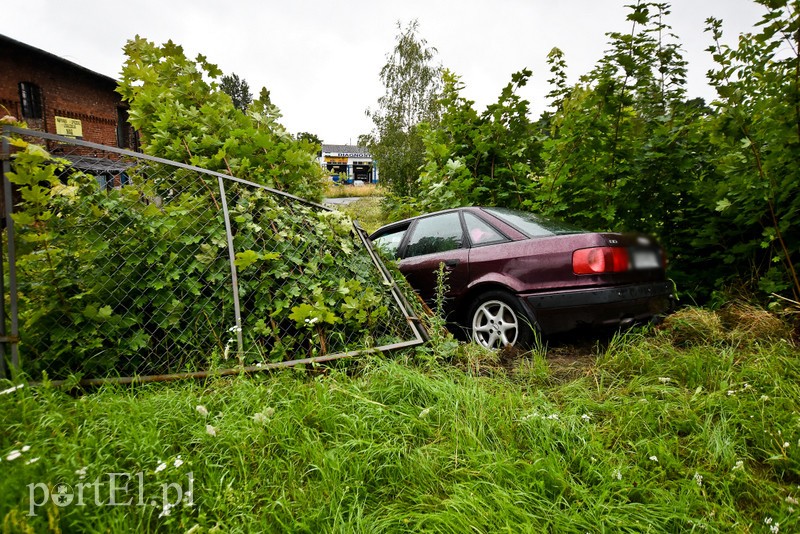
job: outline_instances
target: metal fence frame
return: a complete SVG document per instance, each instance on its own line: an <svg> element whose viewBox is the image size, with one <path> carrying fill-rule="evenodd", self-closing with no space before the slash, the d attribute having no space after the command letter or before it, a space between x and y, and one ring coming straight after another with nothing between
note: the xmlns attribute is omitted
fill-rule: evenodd
<svg viewBox="0 0 800 534"><path fill-rule="evenodd" d="M2 129L2 151L0 157L2 161L3 217L4 226L0 235L0 294L4 300L0 308L0 379L8 378L21 371L19 359L19 346L20 339L18 309L18 295L16 261L16 241L13 217L13 196L12 185L7 175L11 170L11 154L9 138L12 134L102 151L199 173L217 178L225 224L232 283L231 290L233 297L237 339L237 352L242 352L243 338L238 278L230 217L228 209L225 184L229 182L236 182L250 187L259 188L286 199L306 205L318 210L334 211L330 208L259 184L221 173L132 151L12 126L4 125ZM271 362L256 366L239 366L234 368L211 371L207 370L159 375L81 379L79 385L97 385L107 383L118 383L125 384L231 375L329 361L366 354L419 346L429 339L424 327L390 273L377 254L364 230L355 221L352 228L365 248L384 283L389 287L394 300L413 333L412 339L372 348L276 362ZM8 263L8 273L4 272L5 259ZM53 380L55 385L66 381ZM2 257L4 247L6 258ZM6 297L8 308L6 312Z"/></svg>

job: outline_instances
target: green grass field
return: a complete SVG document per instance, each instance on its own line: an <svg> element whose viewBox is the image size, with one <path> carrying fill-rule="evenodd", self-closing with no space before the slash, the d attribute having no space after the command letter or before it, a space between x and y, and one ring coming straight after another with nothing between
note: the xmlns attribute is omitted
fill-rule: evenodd
<svg viewBox="0 0 800 534"><path fill-rule="evenodd" d="M800 494L800 360L787 328L772 316L745 306L717 313L692 308L678 313L657 329L617 336L576 357L565 347L525 355L493 354L437 337L432 347L416 352L350 360L335 368L294 369L239 378L110 388L71 394L46 386L8 390L12 384L0 384L0 514L4 532L407 532L797 532Z"/></svg>

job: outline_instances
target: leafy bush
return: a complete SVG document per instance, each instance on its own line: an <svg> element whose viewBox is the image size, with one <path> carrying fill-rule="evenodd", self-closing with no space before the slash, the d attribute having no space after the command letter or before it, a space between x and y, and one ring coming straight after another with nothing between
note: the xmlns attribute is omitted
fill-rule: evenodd
<svg viewBox="0 0 800 534"><path fill-rule="evenodd" d="M132 184L108 191L100 190L95 177L68 167L65 160L52 159L41 147L16 139L19 150L14 156L10 180L17 186L21 200L13 217L17 228L20 329L24 371L37 378L43 371L62 379L72 372L91 376L153 374L208 368L213 356L226 359L230 351L239 354L238 365L316 356L385 344L413 337L404 319L391 316L395 303L348 218L246 183L230 181L226 188L237 271L244 342L241 353L233 342L235 322L230 258L217 178L179 168L139 163L126 172Z"/></svg>
<svg viewBox="0 0 800 534"><path fill-rule="evenodd" d="M280 112L266 97L254 101L245 113L235 107L230 97L221 90L215 81L223 73L200 54L194 62L185 57L182 47L170 41L161 46L138 37L125 44L126 58L118 90L130 106L129 120L139 133L145 153L174 161L190 164L205 169L221 172L315 201L321 200L327 177L316 160L317 146L308 140L297 140L279 124Z"/></svg>
<svg viewBox="0 0 800 534"><path fill-rule="evenodd" d="M572 87L566 83L566 60L557 48L550 53L552 107L534 124L528 118L528 104L514 93L528 81L530 70L515 73L497 101L480 114L460 94L462 86L456 74L446 74L440 123L420 126L426 149L415 199L398 199L388 205L394 219L414 212L472 204L524 207L570 221L591 230L638 231L656 235L669 253L671 274L681 291L702 302L710 297L713 291L736 283L764 293L781 293L800 301L800 242L796 230L800 208L800 179L796 162L800 159L800 113L798 109L800 50L796 43L800 21L796 0L756 0L767 9L755 32L742 35L736 48L720 45L720 22L710 18L707 26L714 43L709 49L718 66L708 74L720 97L709 105L700 99L686 98L686 65L679 42L667 22L670 12L669 3L641 1L629 6L630 33L609 32L609 48L599 62Z"/></svg>

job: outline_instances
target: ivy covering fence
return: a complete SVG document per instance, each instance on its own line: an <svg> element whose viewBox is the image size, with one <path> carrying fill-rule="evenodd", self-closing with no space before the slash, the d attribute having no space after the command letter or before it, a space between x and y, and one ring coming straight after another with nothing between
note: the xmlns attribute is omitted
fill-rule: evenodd
<svg viewBox="0 0 800 534"><path fill-rule="evenodd" d="M4 131L4 172L7 210L13 206L13 228L6 229L4 259L6 309L10 324L5 367L17 367L33 379L140 379L218 371L264 368L333 359L368 350L387 350L421 343L423 334L389 272L375 255L364 232L342 214L261 185L179 163L7 126Z"/></svg>

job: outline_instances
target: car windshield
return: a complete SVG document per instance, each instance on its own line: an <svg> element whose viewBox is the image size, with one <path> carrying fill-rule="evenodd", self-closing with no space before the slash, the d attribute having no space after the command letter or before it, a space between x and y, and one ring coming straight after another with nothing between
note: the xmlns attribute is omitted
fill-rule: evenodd
<svg viewBox="0 0 800 534"><path fill-rule="evenodd" d="M485 211L504 221L529 237L543 237L557 235L583 233L586 231L577 227L555 220L546 218L530 213L504 208L484 208Z"/></svg>

